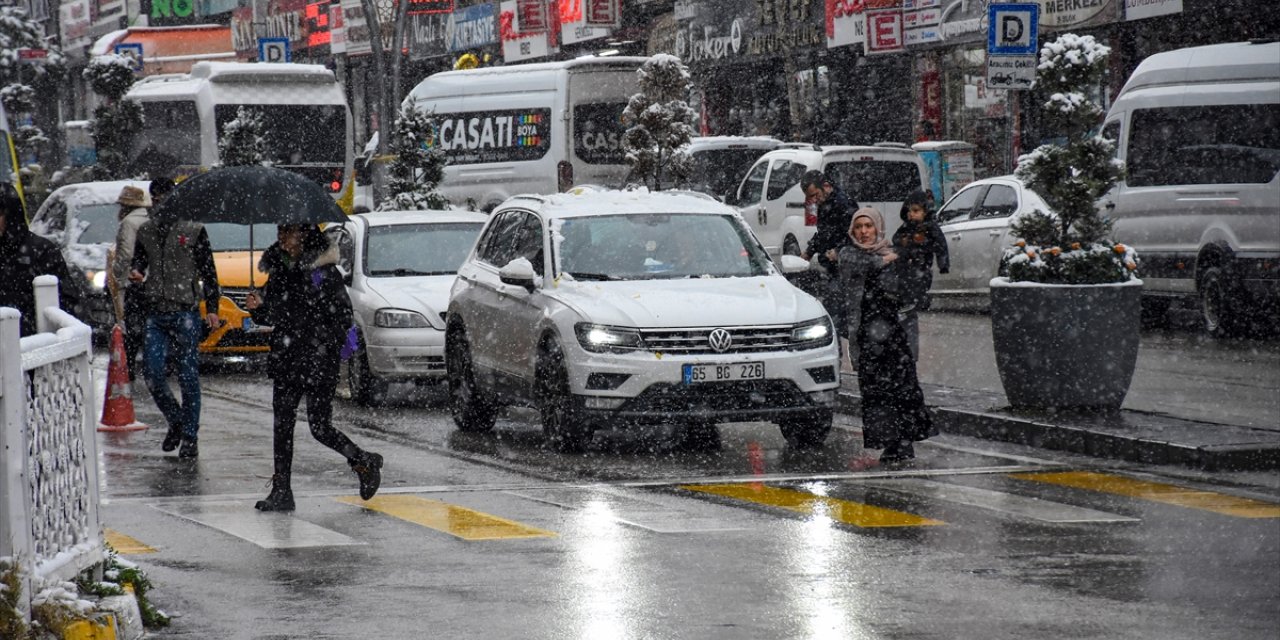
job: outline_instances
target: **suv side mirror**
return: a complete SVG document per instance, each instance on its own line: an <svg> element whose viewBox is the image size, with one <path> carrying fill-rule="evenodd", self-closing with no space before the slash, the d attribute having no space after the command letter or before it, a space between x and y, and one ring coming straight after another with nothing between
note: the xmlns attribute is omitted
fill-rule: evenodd
<svg viewBox="0 0 1280 640"><path fill-rule="evenodd" d="M810 269L811 263L798 256L784 254L780 256L781 260L781 269L784 275L787 275L806 272Z"/></svg>
<svg viewBox="0 0 1280 640"><path fill-rule="evenodd" d="M499 270L499 278L501 282L508 285L521 287L530 292L534 291L536 275L530 262L524 258L516 258Z"/></svg>

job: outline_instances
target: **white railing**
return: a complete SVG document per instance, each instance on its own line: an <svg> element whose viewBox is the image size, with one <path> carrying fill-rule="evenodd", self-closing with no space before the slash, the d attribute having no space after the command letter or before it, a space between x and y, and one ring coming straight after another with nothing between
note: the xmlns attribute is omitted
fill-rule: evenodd
<svg viewBox="0 0 1280 640"><path fill-rule="evenodd" d="M0 308L0 550L0 557L10 557L23 574L24 608L30 600L32 585L54 580L67 580L103 559L103 530L99 515L99 486L93 385L90 366L91 328L58 307L58 282L54 276L39 276L34 280L38 333L20 338L20 314L13 308Z"/></svg>

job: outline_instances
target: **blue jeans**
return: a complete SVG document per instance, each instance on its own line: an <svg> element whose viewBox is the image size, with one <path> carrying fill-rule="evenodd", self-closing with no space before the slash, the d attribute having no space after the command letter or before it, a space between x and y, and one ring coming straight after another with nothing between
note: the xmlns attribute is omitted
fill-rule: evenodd
<svg viewBox="0 0 1280 640"><path fill-rule="evenodd" d="M197 347L202 335L201 321L197 311L152 314L147 319L144 352L146 382L153 398L172 430L180 430L184 440L196 441L199 427L200 403L200 388L198 374ZM171 348L174 356L182 398L181 405L175 398L168 384L166 366Z"/></svg>

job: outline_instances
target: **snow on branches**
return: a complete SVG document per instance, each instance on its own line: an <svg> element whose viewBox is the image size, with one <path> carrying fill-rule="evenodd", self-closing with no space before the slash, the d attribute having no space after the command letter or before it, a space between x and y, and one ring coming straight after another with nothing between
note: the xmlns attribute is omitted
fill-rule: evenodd
<svg viewBox="0 0 1280 640"><path fill-rule="evenodd" d="M637 72L641 91L631 97L622 116L624 124L628 127L623 136L623 148L633 173L654 190L660 190L665 182L673 182L688 172L688 156L679 152L689 144L694 132L693 125L696 115L685 99L688 93L690 76L687 68L679 58L668 54L656 54L644 63Z"/></svg>
<svg viewBox="0 0 1280 640"><path fill-rule="evenodd" d="M89 83L93 91L113 102L123 97L134 83L136 78L132 66L131 61L128 57L113 53L93 57L88 64L83 72L83 76Z"/></svg>
<svg viewBox="0 0 1280 640"><path fill-rule="evenodd" d="M400 110L388 146L394 158L389 169L389 197L379 204L378 210L442 210L448 207L448 200L436 190L442 180L446 160L444 152L435 142L436 130L430 113L418 109L411 104L404 104Z"/></svg>
<svg viewBox="0 0 1280 640"><path fill-rule="evenodd" d="M218 141L219 157L223 166L247 166L269 164L265 161L267 149L266 141L263 135L264 121L261 112L251 107L239 106L235 118L225 123Z"/></svg>

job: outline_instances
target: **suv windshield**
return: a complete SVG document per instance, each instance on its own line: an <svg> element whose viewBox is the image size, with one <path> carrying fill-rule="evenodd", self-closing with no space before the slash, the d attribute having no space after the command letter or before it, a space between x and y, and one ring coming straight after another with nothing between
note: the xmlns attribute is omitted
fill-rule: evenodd
<svg viewBox="0 0 1280 640"><path fill-rule="evenodd" d="M365 271L370 277L391 276L454 275L466 258L482 227L481 223L461 223L401 224L371 227L368 232L365 255Z"/></svg>
<svg viewBox="0 0 1280 640"><path fill-rule="evenodd" d="M907 161L843 161L827 164L825 168L827 175L855 201L860 203L879 202L899 202L905 200L912 191L921 188L921 178L916 163Z"/></svg>
<svg viewBox="0 0 1280 640"><path fill-rule="evenodd" d="M737 218L729 215L684 214L645 214L641 215L609 215L572 218L561 221L558 252L560 271L580 280L628 280L700 277L748 277L769 274L769 258Z"/></svg>

